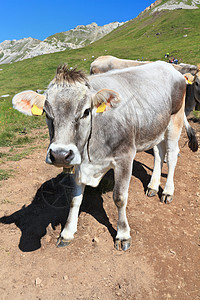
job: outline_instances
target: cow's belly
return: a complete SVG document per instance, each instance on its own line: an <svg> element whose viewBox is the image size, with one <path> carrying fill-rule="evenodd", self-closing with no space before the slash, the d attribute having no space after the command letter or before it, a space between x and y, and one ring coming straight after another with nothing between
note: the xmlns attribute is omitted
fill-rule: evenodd
<svg viewBox="0 0 200 300"><path fill-rule="evenodd" d="M163 141L165 136L165 132L163 132L163 133L156 137L156 138L149 140L148 139L145 141L136 141L136 151L139 152L146 151L152 148L156 145L157 145L162 141Z"/></svg>
<svg viewBox="0 0 200 300"><path fill-rule="evenodd" d="M143 118L136 130L135 133L135 139L136 151L139 152L145 151L150 149L159 144L165 138L165 134L169 125L171 119L171 115L167 112L164 118L162 114L156 114L150 122L147 118L147 121ZM153 116L153 111L152 114Z"/></svg>

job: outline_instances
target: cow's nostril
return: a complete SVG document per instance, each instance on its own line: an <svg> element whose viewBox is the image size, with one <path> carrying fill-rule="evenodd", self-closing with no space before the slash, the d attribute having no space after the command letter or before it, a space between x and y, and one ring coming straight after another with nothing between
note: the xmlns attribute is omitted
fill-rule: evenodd
<svg viewBox="0 0 200 300"><path fill-rule="evenodd" d="M69 161L73 159L74 155L73 151L71 150L69 150L65 157L65 160Z"/></svg>
<svg viewBox="0 0 200 300"><path fill-rule="evenodd" d="M55 161L55 158L53 154L52 155L52 150L50 148L50 159L52 163Z"/></svg>

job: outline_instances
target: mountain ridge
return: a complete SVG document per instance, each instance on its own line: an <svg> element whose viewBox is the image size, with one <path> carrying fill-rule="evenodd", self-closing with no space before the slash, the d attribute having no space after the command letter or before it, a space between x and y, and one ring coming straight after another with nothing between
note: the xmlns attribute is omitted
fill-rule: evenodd
<svg viewBox="0 0 200 300"><path fill-rule="evenodd" d="M63 51L67 49L76 49L81 48L98 40L106 35L118 27L124 24L124 22L113 22L102 26L98 26L94 21L93 23L86 25L79 25L73 29L63 32L57 33L48 37L42 41L30 37L17 40L6 40L0 43L0 64L10 63L45 54L53 53Z"/></svg>

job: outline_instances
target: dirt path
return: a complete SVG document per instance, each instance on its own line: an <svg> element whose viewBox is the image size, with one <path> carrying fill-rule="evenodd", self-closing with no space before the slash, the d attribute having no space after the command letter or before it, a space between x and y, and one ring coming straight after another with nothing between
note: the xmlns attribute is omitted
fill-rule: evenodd
<svg viewBox="0 0 200 300"><path fill-rule="evenodd" d="M97 188L87 188L79 217L78 232L73 243L67 248L57 249L55 246L57 238L66 219L67 212L65 187L67 183L60 170L44 164L46 150L36 150L28 157L17 162L6 163L17 171L15 177L1 183L0 190L0 224L0 299L10 300L15 299L54 299L101 299L105 300L132 299L168 299L195 300L200 299L200 245L199 232L200 217L199 213L200 207L200 151L193 154L185 144L187 140L185 131L183 131L180 143L181 152L175 174L175 201L169 205L161 204L158 197L146 198L144 191L149 181L153 164L153 158L151 154L141 153L137 155L129 191L129 197L127 213L132 236L132 247L126 252L115 250L113 244L117 222L117 211L113 203L111 190L112 182L112 176L104 179L104 184ZM191 123L197 132L200 142L200 123ZM166 179L166 164L163 169L162 186Z"/></svg>

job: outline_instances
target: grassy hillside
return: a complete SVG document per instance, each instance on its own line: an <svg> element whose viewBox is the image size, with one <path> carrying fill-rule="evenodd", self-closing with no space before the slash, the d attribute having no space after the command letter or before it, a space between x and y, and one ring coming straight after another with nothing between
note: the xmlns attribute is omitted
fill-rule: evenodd
<svg viewBox="0 0 200 300"><path fill-rule="evenodd" d="M200 45L199 41L200 35L200 9L196 10L185 10L165 11L157 12L153 14L146 13L139 17L133 20L111 33L103 39L95 43L94 47L100 47L104 46L111 53L122 57L136 59L153 60L164 59L164 54L168 52L176 57L181 62L196 64L200 61ZM187 38L183 36L187 34Z"/></svg>
<svg viewBox="0 0 200 300"><path fill-rule="evenodd" d="M45 89L55 73L56 67L60 64L66 62L71 66L77 66L84 69L89 73L89 69L90 63L95 59L91 56L97 57L101 55L113 55L122 58L150 60L164 60L164 55L167 51L181 62L196 64L200 62L200 45L199 41L200 27L200 9L197 10L185 10L163 11L152 14L146 13L120 27L102 39L84 48L73 50L67 50L62 52L40 56L34 58L11 64L1 65L2 71L0 71L0 95L9 94L10 98L0 98L0 146L16 144L16 141L19 137L17 133L25 128L28 132L32 127L38 127L45 124L44 117L34 118L25 116L12 109L11 100L15 93L28 89ZM27 135L22 139L20 135L20 143L27 142ZM182 36L187 35L187 37Z"/></svg>

